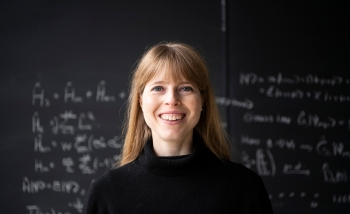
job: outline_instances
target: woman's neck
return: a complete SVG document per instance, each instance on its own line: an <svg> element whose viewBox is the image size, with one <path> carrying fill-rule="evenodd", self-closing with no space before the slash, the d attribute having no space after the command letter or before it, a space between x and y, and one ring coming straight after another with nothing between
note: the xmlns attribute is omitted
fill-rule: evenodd
<svg viewBox="0 0 350 214"><path fill-rule="evenodd" d="M192 144L193 138L193 134L188 135L183 138L174 140L167 140L156 137L155 138L156 134L152 136L153 144L153 149L156 155L159 156L178 156L191 154L193 151L193 142Z"/></svg>

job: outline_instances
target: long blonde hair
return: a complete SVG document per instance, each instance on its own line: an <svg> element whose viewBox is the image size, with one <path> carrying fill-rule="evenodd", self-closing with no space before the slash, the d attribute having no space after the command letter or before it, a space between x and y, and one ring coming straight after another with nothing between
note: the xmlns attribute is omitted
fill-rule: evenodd
<svg viewBox="0 0 350 214"><path fill-rule="evenodd" d="M231 160L231 155L230 146L227 140L226 134L221 125L219 112L215 100L213 89L211 85L207 67L203 58L196 49L189 45L181 43L160 43L148 49L144 54L138 63L132 77L131 85L123 131L125 138L121 159L117 162L116 166L122 166L136 159L142 151L146 142L151 138L151 129L146 125L139 102L139 98L142 93L147 82L152 79L156 73L162 71L166 68L166 72L176 79L182 76L189 81L195 84L201 92L204 103L200 119L194 130L201 136L207 146L220 160Z"/></svg>

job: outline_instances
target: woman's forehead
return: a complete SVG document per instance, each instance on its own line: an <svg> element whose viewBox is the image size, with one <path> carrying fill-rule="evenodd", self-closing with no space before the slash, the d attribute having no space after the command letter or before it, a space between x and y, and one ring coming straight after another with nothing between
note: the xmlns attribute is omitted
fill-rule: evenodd
<svg viewBox="0 0 350 214"><path fill-rule="evenodd" d="M153 82L192 82L186 78L182 73L183 72L178 72L173 70L169 70L165 68L161 69L158 69L160 70L156 71L152 78L148 81L148 83Z"/></svg>

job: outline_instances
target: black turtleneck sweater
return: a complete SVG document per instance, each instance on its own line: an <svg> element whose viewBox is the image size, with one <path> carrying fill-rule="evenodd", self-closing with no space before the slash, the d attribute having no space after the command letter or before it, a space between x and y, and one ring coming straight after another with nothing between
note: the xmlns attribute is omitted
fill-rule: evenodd
<svg viewBox="0 0 350 214"><path fill-rule="evenodd" d="M178 214L187 213L199 214L212 213L218 214L225 213L256 213L267 214L272 213L271 203L263 183L260 177L252 171L237 163L220 161L215 155L208 150L200 139L197 139L194 144L194 151L191 155L176 157L157 157L153 151L153 146L151 141L147 143L143 152L135 161L118 168L110 171L94 182L91 186L85 202L84 211L85 214L118 214L135 213L140 214L144 213L151 214L170 214L174 213Z"/></svg>

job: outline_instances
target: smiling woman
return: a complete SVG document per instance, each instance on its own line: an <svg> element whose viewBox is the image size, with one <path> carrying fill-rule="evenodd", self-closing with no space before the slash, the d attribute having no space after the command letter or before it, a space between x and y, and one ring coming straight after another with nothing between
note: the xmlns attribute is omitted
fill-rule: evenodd
<svg viewBox="0 0 350 214"><path fill-rule="evenodd" d="M142 151L146 143L151 137L154 138L153 133L157 130L153 130L148 123L147 119L151 119L148 112L143 112L141 107L144 96L148 100L152 97L162 97L165 99L175 99L180 105L169 104L164 99L164 106L160 106L161 111L185 110L189 110L189 102L196 102L196 108L192 103L190 106L198 109L192 109L178 127L180 127L191 122L196 114L200 119L188 130L187 142L191 140L193 129L203 138L206 145L217 157L223 160L229 160L231 155L230 149L225 137L225 134L220 125L221 124L219 115L207 68L202 56L192 47L186 44L176 43L159 44L149 49L142 57L133 75L129 99L129 103L125 128L126 137L121 161L118 165L123 165L136 159ZM181 141L187 136L181 136L178 140L179 144L184 145L189 145ZM159 114L152 118L159 120ZM164 128L160 132L165 132L170 130ZM143 108L149 108L154 105L147 106L143 105ZM190 90L191 87L193 92L189 93L184 91ZM187 89L180 90L181 87L186 87ZM189 128L188 125L181 130ZM181 102L180 97L185 102Z"/></svg>
<svg viewBox="0 0 350 214"><path fill-rule="evenodd" d="M124 145L121 160L117 163L116 168L108 172L92 184L84 208L84 213L88 214L97 213L262 213L272 213L271 205L262 180L258 175L241 165L230 161L231 157L230 147L226 139L226 135L220 124L220 118L205 62L199 53L191 46L180 43L162 43L152 47L143 55L133 75L126 118Z"/></svg>
<svg viewBox="0 0 350 214"><path fill-rule="evenodd" d="M202 105L202 100L200 91L194 84L189 82L183 77L182 77L177 81L171 76L166 77L166 71L158 73L146 84L142 94L140 96L140 105L142 109L145 121L151 132L154 152L159 156L174 156L190 154L192 151L192 145L193 129L198 123L200 117Z"/></svg>

